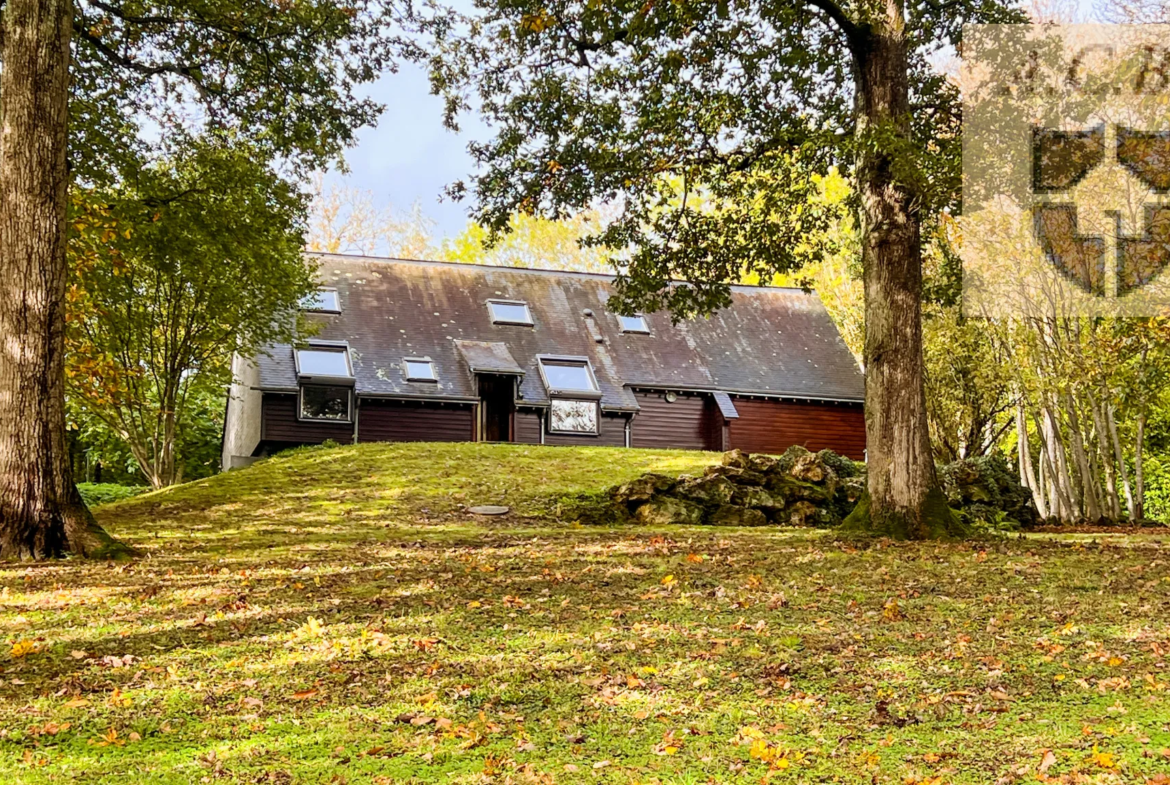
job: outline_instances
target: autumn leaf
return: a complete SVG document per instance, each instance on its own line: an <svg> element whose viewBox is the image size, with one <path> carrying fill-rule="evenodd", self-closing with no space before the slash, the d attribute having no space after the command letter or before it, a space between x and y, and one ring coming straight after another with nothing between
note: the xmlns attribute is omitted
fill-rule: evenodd
<svg viewBox="0 0 1170 785"><path fill-rule="evenodd" d="M23 639L13 643L11 650L11 655L13 659L18 659L36 651L37 646L35 641L31 640Z"/></svg>

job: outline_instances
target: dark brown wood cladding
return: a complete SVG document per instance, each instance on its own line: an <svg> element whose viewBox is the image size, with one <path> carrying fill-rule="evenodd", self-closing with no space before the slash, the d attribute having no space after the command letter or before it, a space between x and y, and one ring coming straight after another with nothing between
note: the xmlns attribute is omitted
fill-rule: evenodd
<svg viewBox="0 0 1170 785"><path fill-rule="evenodd" d="M675 402L667 402L665 392L638 390L634 393L641 409L634 419L632 427L632 446L642 448L665 448L711 450L719 450L722 446L721 431L723 419L710 395L678 392Z"/></svg>
<svg viewBox="0 0 1170 785"><path fill-rule="evenodd" d="M300 421L296 417L297 398L296 394L281 394L265 393L262 400L262 423L261 438L263 442L286 444L319 444L327 440L331 440L344 444L353 442L353 427L351 423L342 423L323 421Z"/></svg>
<svg viewBox="0 0 1170 785"><path fill-rule="evenodd" d="M564 446L609 446L620 447L625 446L625 426L629 415L613 413L603 413L599 425L599 432L598 436L555 434L545 434L545 445ZM535 410L521 410L515 413L515 441L519 443L539 444L541 427L540 414Z"/></svg>
<svg viewBox="0 0 1170 785"><path fill-rule="evenodd" d="M514 416L514 438L517 443L530 444L540 444L541 421L539 411L531 409L518 409Z"/></svg>
<svg viewBox="0 0 1170 785"><path fill-rule="evenodd" d="M865 441L865 424L862 404L838 404L788 401L734 397L734 404L740 416L731 422L731 446L748 452L781 453L792 445L801 445L812 451L828 449L857 460L864 459Z"/></svg>
<svg viewBox="0 0 1170 785"><path fill-rule="evenodd" d="M428 441L447 442L471 441L475 438L474 419L474 408L470 405L458 405L421 402L363 399L360 404L358 426L358 442L424 442Z"/></svg>

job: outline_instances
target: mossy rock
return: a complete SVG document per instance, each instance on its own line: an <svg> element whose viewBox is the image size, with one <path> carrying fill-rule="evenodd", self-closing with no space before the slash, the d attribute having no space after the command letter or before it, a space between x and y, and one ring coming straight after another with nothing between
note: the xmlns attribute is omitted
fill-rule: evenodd
<svg viewBox="0 0 1170 785"><path fill-rule="evenodd" d="M659 497L640 505L634 515L634 519L639 523L647 525L697 525L702 523L704 518L704 511L702 507L686 500L669 497Z"/></svg>
<svg viewBox="0 0 1170 785"><path fill-rule="evenodd" d="M674 478L666 475L654 473L647 473L623 485L616 487L609 493L614 502L630 506L635 506L651 500L656 495L670 491L679 482Z"/></svg>
<svg viewBox="0 0 1170 785"><path fill-rule="evenodd" d="M725 477L715 475L680 482L673 494L704 506L713 508L730 502L737 487Z"/></svg>
<svg viewBox="0 0 1170 785"><path fill-rule="evenodd" d="M718 508L707 517L706 523L715 526L747 526L754 527L767 525L768 519L761 510L728 504Z"/></svg>

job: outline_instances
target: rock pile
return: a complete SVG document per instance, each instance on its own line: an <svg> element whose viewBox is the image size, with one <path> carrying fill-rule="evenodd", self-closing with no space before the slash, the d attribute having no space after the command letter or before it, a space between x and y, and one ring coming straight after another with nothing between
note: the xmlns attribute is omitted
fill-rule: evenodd
<svg viewBox="0 0 1170 785"><path fill-rule="evenodd" d="M780 525L830 527L839 524L852 509L864 490L864 466L827 450L812 453L801 447L792 447L780 458L734 450L724 454L720 465L709 467L702 476L683 475L677 478L651 472L609 491L609 504L589 517L593 522L629 520L645 524L698 524L736 526Z"/></svg>
<svg viewBox="0 0 1170 785"><path fill-rule="evenodd" d="M1017 473L1000 453L958 460L938 468L939 479L950 506L965 516L969 523L1001 529L1031 528L1039 522L1031 490L1021 484Z"/></svg>

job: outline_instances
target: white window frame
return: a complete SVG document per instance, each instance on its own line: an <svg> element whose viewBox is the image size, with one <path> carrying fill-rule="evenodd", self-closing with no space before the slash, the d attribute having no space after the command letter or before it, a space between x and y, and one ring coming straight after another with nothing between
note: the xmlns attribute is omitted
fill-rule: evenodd
<svg viewBox="0 0 1170 785"><path fill-rule="evenodd" d="M347 344L311 343L303 347L293 349L295 369L298 379L307 378L313 380L329 380L346 381L352 385L354 379L352 358ZM307 351L339 353L344 356L347 370L347 374L343 376L328 374L314 374L302 371L300 357L301 351Z"/></svg>
<svg viewBox="0 0 1170 785"><path fill-rule="evenodd" d="M588 399L601 397L598 381L590 362L587 357L577 357L538 355L537 360L541 378L545 388L551 397L574 398ZM571 388L567 389L552 387L545 372L545 363L556 365L579 365L585 368L592 384L592 389Z"/></svg>
<svg viewBox="0 0 1170 785"><path fill-rule="evenodd" d="M437 383L438 380L437 371L434 361L428 357L405 357L402 362L402 369L404 377L407 382ZM414 376L410 373L409 364L426 364L430 369L431 376L427 377Z"/></svg>
<svg viewBox="0 0 1170 785"><path fill-rule="evenodd" d="M316 307L307 307L302 300L301 310L310 313L341 314L340 297L337 289L333 287L320 287L310 296L315 297L320 294L326 292L332 293L336 303L336 308Z"/></svg>
<svg viewBox="0 0 1170 785"><path fill-rule="evenodd" d="M297 404L297 421L346 424L353 424L354 406L353 388L342 384L329 383L321 384L303 384L298 387ZM305 389L311 387L328 387L346 390L347 400L347 415L345 419L322 417L305 416L303 398Z"/></svg>
<svg viewBox="0 0 1170 785"><path fill-rule="evenodd" d="M531 310L527 302L520 300L490 299L487 302L490 316L493 324L503 325L524 326L534 326ZM502 318L498 318L493 306L496 305L523 306L528 321L519 321L512 319Z"/></svg>
<svg viewBox="0 0 1170 785"><path fill-rule="evenodd" d="M648 322L644 314L638 313L631 316L627 316L617 315L622 334L635 334L650 335L650 330ZM640 329L632 329L627 326L624 320L628 319L638 319L642 325Z"/></svg>
<svg viewBox="0 0 1170 785"><path fill-rule="evenodd" d="M552 435L589 436L600 436L601 419L600 401L596 399L573 398L567 397L557 397L551 399L546 420L546 433ZM555 429L553 425L553 408L558 403L591 404L594 408L594 429L590 431Z"/></svg>

